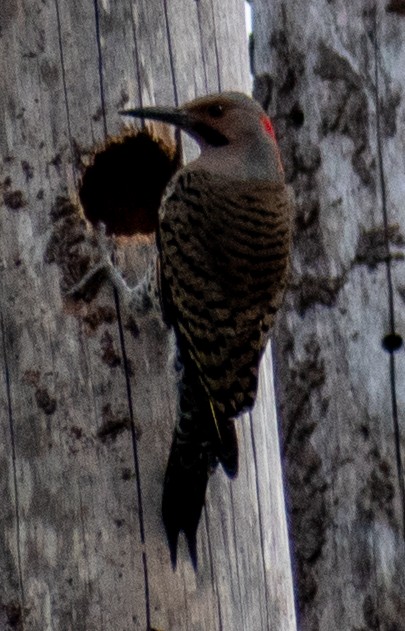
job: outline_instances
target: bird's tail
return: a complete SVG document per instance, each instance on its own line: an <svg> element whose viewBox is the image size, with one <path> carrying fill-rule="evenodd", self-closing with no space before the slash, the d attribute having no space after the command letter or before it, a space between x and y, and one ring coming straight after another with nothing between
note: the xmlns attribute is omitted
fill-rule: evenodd
<svg viewBox="0 0 405 631"><path fill-rule="evenodd" d="M204 389L198 376L192 366L184 366L179 387L178 419L175 430L165 476L162 506L163 520L167 535L173 568L175 568L177 559L177 547L179 532L183 531L187 540L190 556L195 569L197 566L196 534L204 502L208 478L220 462L229 477L236 477L238 469L238 451L237 438L233 419L225 419L218 416Z"/></svg>

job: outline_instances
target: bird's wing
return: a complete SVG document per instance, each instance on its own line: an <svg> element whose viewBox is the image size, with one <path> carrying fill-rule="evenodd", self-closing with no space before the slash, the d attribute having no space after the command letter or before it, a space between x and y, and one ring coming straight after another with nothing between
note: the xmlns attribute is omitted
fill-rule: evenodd
<svg viewBox="0 0 405 631"><path fill-rule="evenodd" d="M175 328L179 343L197 366L206 390L220 412L232 416L253 405L256 393L258 366L267 338L271 320L279 305L284 291L289 245L289 217L285 218L280 210L285 202L282 189L277 189L266 183L228 182L205 172L183 170L177 177L161 208L159 242L165 310Z"/></svg>

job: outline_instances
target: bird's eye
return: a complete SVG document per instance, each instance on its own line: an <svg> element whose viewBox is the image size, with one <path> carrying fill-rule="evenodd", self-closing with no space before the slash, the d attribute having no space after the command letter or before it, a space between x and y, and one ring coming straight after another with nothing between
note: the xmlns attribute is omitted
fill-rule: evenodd
<svg viewBox="0 0 405 631"><path fill-rule="evenodd" d="M209 116L213 118L220 118L224 113L224 109L223 105L219 104L213 104L209 106L207 111L208 111Z"/></svg>

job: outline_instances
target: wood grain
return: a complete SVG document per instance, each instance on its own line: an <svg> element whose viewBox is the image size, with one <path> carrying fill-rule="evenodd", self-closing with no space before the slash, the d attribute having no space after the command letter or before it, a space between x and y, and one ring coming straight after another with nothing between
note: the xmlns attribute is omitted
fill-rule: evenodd
<svg viewBox="0 0 405 631"><path fill-rule="evenodd" d="M295 631L295 620L270 355L263 364L259 400L251 419L240 420L242 462L240 478L231 486L220 470L210 482L209 496L199 535L199 571L194 574L182 541L177 572L172 572L160 514L162 484L174 421L175 399L174 377L169 359L171 338L157 322L145 320L138 331L127 326L127 317L107 286L92 301L75 303L63 297L62 292L96 256L89 227L81 219L77 193L81 175L94 150L126 128L117 111L127 105L180 102L222 88L249 90L249 80L243 4L235 1L187 0L120 2L71 2L67 0L3 0L0 9L0 362L0 471L1 514L0 521L0 630L65 631L119 630L206 631L213 629ZM131 283L140 278L154 252L153 239L117 241L116 260ZM188 158L196 149L186 144Z"/></svg>

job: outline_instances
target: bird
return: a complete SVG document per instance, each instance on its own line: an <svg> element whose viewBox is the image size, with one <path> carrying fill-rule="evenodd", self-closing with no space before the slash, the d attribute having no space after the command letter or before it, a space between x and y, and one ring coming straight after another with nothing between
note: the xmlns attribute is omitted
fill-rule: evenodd
<svg viewBox="0 0 405 631"><path fill-rule="evenodd" d="M181 531L185 535L192 564L197 569L197 531L204 503L209 476L217 469L219 463L231 480L238 474L238 449L235 419L253 407L257 393L259 365L286 289L291 245L292 204L272 123L260 104L247 95L239 92L224 92L201 97L176 107L150 106L120 111L125 116L158 121L173 125L193 138L201 149L198 157L178 170L168 184L160 205L156 238L157 260L147 281L133 289L128 288L122 277L107 260L109 278L120 292L132 293L128 307L143 309L146 303L159 303L165 324L175 332L178 391L177 417L163 485L162 516L168 542L172 567L176 569L178 541ZM154 300L145 300L145 290L154 293Z"/></svg>
<svg viewBox="0 0 405 631"><path fill-rule="evenodd" d="M197 567L197 531L204 502L209 475L220 465L231 479L238 473L238 448L234 420L244 412L252 409L256 398L259 366L276 313L281 305L286 286L291 244L292 209L273 125L263 108L249 96L238 92L226 92L200 97L178 107L147 107L121 111L123 115L171 124L190 135L199 145L200 155L176 173L167 187L159 211L157 242L159 257L161 300L165 321L175 332L179 378L178 416L164 481L162 510L173 567L176 567L178 538L181 531L185 533L192 562Z"/></svg>

